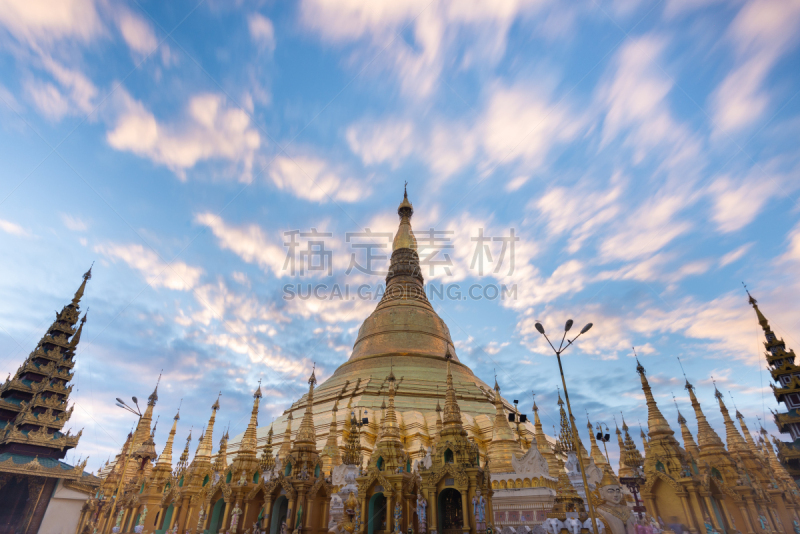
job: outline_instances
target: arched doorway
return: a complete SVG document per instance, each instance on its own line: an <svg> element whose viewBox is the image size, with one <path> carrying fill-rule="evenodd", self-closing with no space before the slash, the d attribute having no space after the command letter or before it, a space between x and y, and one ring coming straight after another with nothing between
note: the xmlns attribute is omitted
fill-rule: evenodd
<svg viewBox="0 0 800 534"><path fill-rule="evenodd" d="M438 494L438 519L439 531L445 534L461 534L463 531L463 512L460 492L453 488L447 488Z"/></svg>
<svg viewBox="0 0 800 534"><path fill-rule="evenodd" d="M285 495L281 495L276 500L273 506L272 515L270 522L270 534L279 534L281 525L287 518L288 510L288 500Z"/></svg>
<svg viewBox="0 0 800 534"><path fill-rule="evenodd" d="M368 513L367 518L368 534L375 534L386 531L386 514L387 500L382 492L378 492L371 497L368 506Z"/></svg>
<svg viewBox="0 0 800 534"><path fill-rule="evenodd" d="M0 490L0 500L3 504L0 508L0 533L5 534L11 534L15 532L24 530L25 525L22 524L25 517L25 510L28 499L28 484L26 480L17 477L7 482Z"/></svg>
<svg viewBox="0 0 800 534"><path fill-rule="evenodd" d="M213 507L210 521L209 521L207 530L208 534L217 534L220 528L223 519L225 503L223 498L219 498L216 502Z"/></svg>

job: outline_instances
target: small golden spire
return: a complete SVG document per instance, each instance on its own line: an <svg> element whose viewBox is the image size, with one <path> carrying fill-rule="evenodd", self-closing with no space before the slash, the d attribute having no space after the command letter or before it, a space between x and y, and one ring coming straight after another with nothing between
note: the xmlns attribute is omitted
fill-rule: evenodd
<svg viewBox="0 0 800 534"><path fill-rule="evenodd" d="M267 436L266 442L262 450L262 454L259 463L259 465L263 473L270 471L275 467L275 460L272 453L273 431L273 426L271 423Z"/></svg>
<svg viewBox="0 0 800 534"><path fill-rule="evenodd" d="M447 387L446 392L443 421L443 434L451 434L455 433L460 434L463 429L460 408L457 401L451 371L451 361L453 357L448 345L445 356L447 369L446 380Z"/></svg>
<svg viewBox="0 0 800 534"><path fill-rule="evenodd" d="M87 281L91 279L92 273L93 262L89 269L83 276L83 280L80 286L76 292L72 301L71 304L74 308L79 308L79 303L84 293Z"/></svg>
<svg viewBox="0 0 800 534"><path fill-rule="evenodd" d="M221 391L220 393L212 406L212 413L208 423L198 446L198 450L195 455L195 461L199 459L202 461L210 462L213 445L213 429L215 422L216 413L220 408L219 399L221 395Z"/></svg>
<svg viewBox="0 0 800 534"><path fill-rule="evenodd" d="M729 452L743 453L747 453L748 449L747 445L735 426L723 401L723 396L716 386L716 383L714 382L715 393L723 418L726 431L726 439Z"/></svg>
<svg viewBox="0 0 800 534"><path fill-rule="evenodd" d="M171 471L172 467L172 456L173 442L176 431L177 423L180 419L179 412L175 415L172 427L169 433L168 439L162 452L158 459L156 466L157 467L167 468L167 471Z"/></svg>
<svg viewBox="0 0 800 534"><path fill-rule="evenodd" d="M316 437L313 419L313 401L314 385L316 384L315 369L315 363L311 375L308 379L309 387L305 412L293 446L291 450L301 450L316 451Z"/></svg>
<svg viewBox="0 0 800 534"><path fill-rule="evenodd" d="M696 416L698 427L698 432L697 434L700 453L702 455L713 453L723 453L725 450L723 443L717 434L708 422L703 412L694 392L694 386L687 381L685 388L688 390L692 406Z"/></svg>
<svg viewBox="0 0 800 534"><path fill-rule="evenodd" d="M392 250L394 251L405 248L415 250L417 250L417 242L410 224L410 220L413 214L413 207L407 197L407 187L404 191L404 198L398 208L398 214L400 217L400 224L394 239Z"/></svg>
<svg viewBox="0 0 800 534"><path fill-rule="evenodd" d="M637 357L636 360L637 364L636 368L641 380L642 388L646 398L646 402L648 409L648 427L649 435L656 438L669 436L673 436L674 433L658 407L651 390L644 367L642 366Z"/></svg>

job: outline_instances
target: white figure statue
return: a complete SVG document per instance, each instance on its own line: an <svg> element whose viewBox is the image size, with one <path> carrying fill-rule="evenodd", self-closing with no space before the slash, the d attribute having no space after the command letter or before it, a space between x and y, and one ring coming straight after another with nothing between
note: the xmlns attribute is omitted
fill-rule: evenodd
<svg viewBox="0 0 800 534"><path fill-rule="evenodd" d="M416 504L416 510L418 518L418 529L420 534L426 534L427 530L427 500L423 497L421 493L418 493Z"/></svg>
<svg viewBox="0 0 800 534"><path fill-rule="evenodd" d="M480 524L485 523L485 516L486 502L485 498L481 494L480 489L476 489L476 495L472 498L473 510L473 514L475 518L476 523ZM480 530L486 527L478 526L477 528Z"/></svg>

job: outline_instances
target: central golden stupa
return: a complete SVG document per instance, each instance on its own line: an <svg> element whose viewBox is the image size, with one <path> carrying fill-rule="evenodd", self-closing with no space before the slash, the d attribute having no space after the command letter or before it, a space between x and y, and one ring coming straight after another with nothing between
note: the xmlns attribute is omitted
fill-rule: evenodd
<svg viewBox="0 0 800 534"><path fill-rule="evenodd" d="M417 251L417 243L411 225L413 207L406 194L398 208L400 222L394 241L385 294L373 312L361 325L349 359L314 391L312 408L318 449L323 454L326 469L339 462L337 456L344 448L352 411L366 410L370 424L361 429L363 456L368 459L380 432L387 392L384 379L392 372L398 381L394 404L405 450L414 459L420 458L432 442L441 424L441 407L444 403L448 350L452 358L452 376L464 427L484 457L492 450L492 467L510 466L511 453L521 453L519 442L530 442L534 428L529 423L512 428L506 414L515 408L502 398L495 404L496 383L494 390L474 374L470 368L460 362L448 328L427 299ZM309 396L303 395L271 425L281 452L288 451L300 427L291 421L302 417ZM258 428L259 444L266 441L269 427ZM489 447L493 438L503 441L503 447ZM242 436L236 436L231 445L235 450Z"/></svg>

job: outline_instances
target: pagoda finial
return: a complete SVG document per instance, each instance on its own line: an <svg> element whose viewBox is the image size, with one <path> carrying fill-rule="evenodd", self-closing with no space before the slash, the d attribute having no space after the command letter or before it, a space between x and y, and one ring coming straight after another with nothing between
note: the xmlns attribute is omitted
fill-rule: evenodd
<svg viewBox="0 0 800 534"><path fill-rule="evenodd" d="M683 375L685 379L685 389L690 390L693 388L692 384L689 382L684 369L682 365L682 362L679 356L677 359Z"/></svg>
<svg viewBox="0 0 800 534"><path fill-rule="evenodd" d="M445 356L447 368L446 381L446 392L443 422L443 428L446 433L451 432L456 432L460 433L463 429L460 408L457 402L451 371L451 361L453 358L448 345Z"/></svg>
<svg viewBox="0 0 800 534"><path fill-rule="evenodd" d="M71 304L73 307L78 308L78 304L84 293L87 281L91 279L92 275L92 267L94 262L92 262L92 265L88 271L84 273L82 282L75 294Z"/></svg>
<svg viewBox="0 0 800 534"><path fill-rule="evenodd" d="M640 376L643 391L645 395L648 412L648 430L651 435L657 436L672 436L673 432L668 423L661 412L653 395L651 388L647 379L645 369L637 359L637 371Z"/></svg>
<svg viewBox="0 0 800 534"><path fill-rule="evenodd" d="M405 248L415 250L417 249L417 243L411 227L410 220L413 214L413 207L407 196L407 182L404 188L404 197L398 208L398 214L400 217L400 224L397 233L394 238L392 250L394 251Z"/></svg>
<svg viewBox="0 0 800 534"><path fill-rule="evenodd" d="M316 384L315 369L315 362L311 374L308 381L309 385L306 408L295 440L293 445L293 449L306 449L316 452L316 438L313 419L313 403L314 385Z"/></svg>
<svg viewBox="0 0 800 534"><path fill-rule="evenodd" d="M148 398L148 405L155 405L155 404L158 400L157 390L158 388L163 371L163 369L162 369L157 380L157 383L154 389L154 390Z"/></svg>

